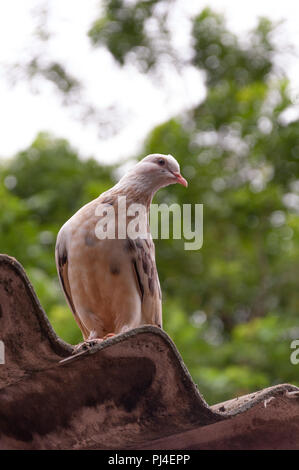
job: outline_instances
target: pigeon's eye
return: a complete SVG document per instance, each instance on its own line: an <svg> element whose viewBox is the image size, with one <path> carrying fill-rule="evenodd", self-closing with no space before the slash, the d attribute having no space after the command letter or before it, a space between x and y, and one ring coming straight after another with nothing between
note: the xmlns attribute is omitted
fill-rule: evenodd
<svg viewBox="0 0 299 470"><path fill-rule="evenodd" d="M164 166L165 164L165 160L164 159L160 159L159 158L158 163L160 166Z"/></svg>

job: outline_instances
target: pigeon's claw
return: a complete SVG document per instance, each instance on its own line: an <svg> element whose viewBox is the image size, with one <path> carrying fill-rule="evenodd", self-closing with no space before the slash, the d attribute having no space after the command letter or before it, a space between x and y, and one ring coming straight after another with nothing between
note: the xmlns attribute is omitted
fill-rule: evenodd
<svg viewBox="0 0 299 470"><path fill-rule="evenodd" d="M100 338L96 338L94 339L88 339L85 341L75 346L73 351L72 354L74 354L74 355L88 350L92 348L103 341L104 340Z"/></svg>
<svg viewBox="0 0 299 470"><path fill-rule="evenodd" d="M112 337L116 335L116 333L109 333L103 337L103 340L105 340Z"/></svg>
<svg viewBox="0 0 299 470"><path fill-rule="evenodd" d="M111 337L115 336L115 333L109 333L102 338L98 338L88 339L81 343L80 343L74 347L74 349L72 353L73 355L77 355L78 353L85 352L91 349L98 344Z"/></svg>

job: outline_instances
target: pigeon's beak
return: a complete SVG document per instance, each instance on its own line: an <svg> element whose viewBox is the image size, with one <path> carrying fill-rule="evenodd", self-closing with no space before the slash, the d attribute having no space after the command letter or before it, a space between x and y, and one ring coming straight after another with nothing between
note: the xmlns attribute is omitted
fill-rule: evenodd
<svg viewBox="0 0 299 470"><path fill-rule="evenodd" d="M187 181L179 172L173 172L173 173L176 178L177 183L178 183L184 186L185 187L189 186Z"/></svg>

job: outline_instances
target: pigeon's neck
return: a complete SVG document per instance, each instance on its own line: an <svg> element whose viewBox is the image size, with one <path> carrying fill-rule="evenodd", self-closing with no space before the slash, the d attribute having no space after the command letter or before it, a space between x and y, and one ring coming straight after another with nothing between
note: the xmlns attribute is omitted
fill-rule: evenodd
<svg viewBox="0 0 299 470"><path fill-rule="evenodd" d="M148 178L139 175L137 179L135 175L126 174L113 189L119 194L127 197L127 203L132 204L132 203L145 205L149 211L152 200L159 187L155 187L152 182L148 180Z"/></svg>

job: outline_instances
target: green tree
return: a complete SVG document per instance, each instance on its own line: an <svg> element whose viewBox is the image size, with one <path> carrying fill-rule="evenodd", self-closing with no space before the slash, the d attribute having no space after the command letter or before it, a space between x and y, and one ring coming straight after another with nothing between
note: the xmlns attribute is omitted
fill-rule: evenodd
<svg viewBox="0 0 299 470"><path fill-rule="evenodd" d="M40 133L30 147L16 155L13 159L6 161L2 167L1 176L1 198L2 202L0 222L1 232L0 239L2 251L14 256L23 264L49 317L58 333L66 340L73 343L81 341L81 335L64 300L58 281L54 258L54 251L57 232L67 219L83 205L93 199L113 185L114 167L101 165L93 159L83 161L65 140L54 138L44 133Z"/></svg>
<svg viewBox="0 0 299 470"><path fill-rule="evenodd" d="M169 18L174 1L137 1L129 5L121 0L106 0L103 17L96 20L88 33L94 47L105 46L122 67L133 63L150 76L159 71L160 64L171 62L176 69L192 66L204 73L206 84L206 96L198 106L171 119L153 130L145 141L140 157L152 152L171 153L180 161L182 172L189 182L189 188L174 187L158 192L155 202L204 203L204 244L200 251L185 251L182 240L160 240L156 241L158 266L163 292L164 328L174 340L200 389L210 403L223 400L281 382L298 383L296 366L290 363L290 342L299 336L297 313L299 308L299 296L297 285L299 258L299 175L298 152L299 120L289 122L285 116L292 102L287 77L276 67L273 37L275 26L263 18L244 41L227 29L224 17L206 9L192 19L192 51L186 60L173 47L173 32ZM41 133L31 146L3 165L1 173L1 249L16 257L23 263L56 330L66 341L75 342L80 341L80 333L65 303L58 285L54 261L54 242L59 228L78 208L111 186L115 180L115 167L101 165L93 159L82 161L67 142ZM154 23L155 35L150 34Z"/></svg>
<svg viewBox="0 0 299 470"><path fill-rule="evenodd" d="M298 272L298 149L299 121L286 122L282 115L292 103L287 78L275 65L276 50L273 40L275 25L263 17L244 42L227 29L223 16L206 9L193 19L192 34L193 51L189 63L205 73L207 93L203 102L191 111L175 117L152 131L145 144L141 155L154 152L173 153L180 161L183 173L189 180L188 192L182 188L158 193L157 202L204 203L204 246L199 252L184 251L182 242L161 240L157 242L157 257L164 295L164 309L166 320L166 330L172 335L195 378L211 400L220 400L236 393L247 392L256 388L287 380L297 383L296 368L290 364L290 341L298 332L297 312L299 299L296 287ZM130 61L130 52L134 52L138 62L139 38L131 28L126 51L115 50L114 41L124 26L120 18L116 34L111 23L122 16L125 2L107 2L108 14L104 25L94 25L90 32L94 44L105 44L118 62L125 64ZM149 46L143 37L143 47L151 49L143 57L151 57L148 67L158 67L161 59L161 51ZM146 21L152 21L157 11L152 4L140 26L146 36ZM132 20L144 3L138 2L125 12ZM186 66L179 56L173 56L177 67ZM165 27L157 30L157 35L165 38ZM171 11L171 2L167 2L166 17ZM168 51L173 52L170 31Z"/></svg>

